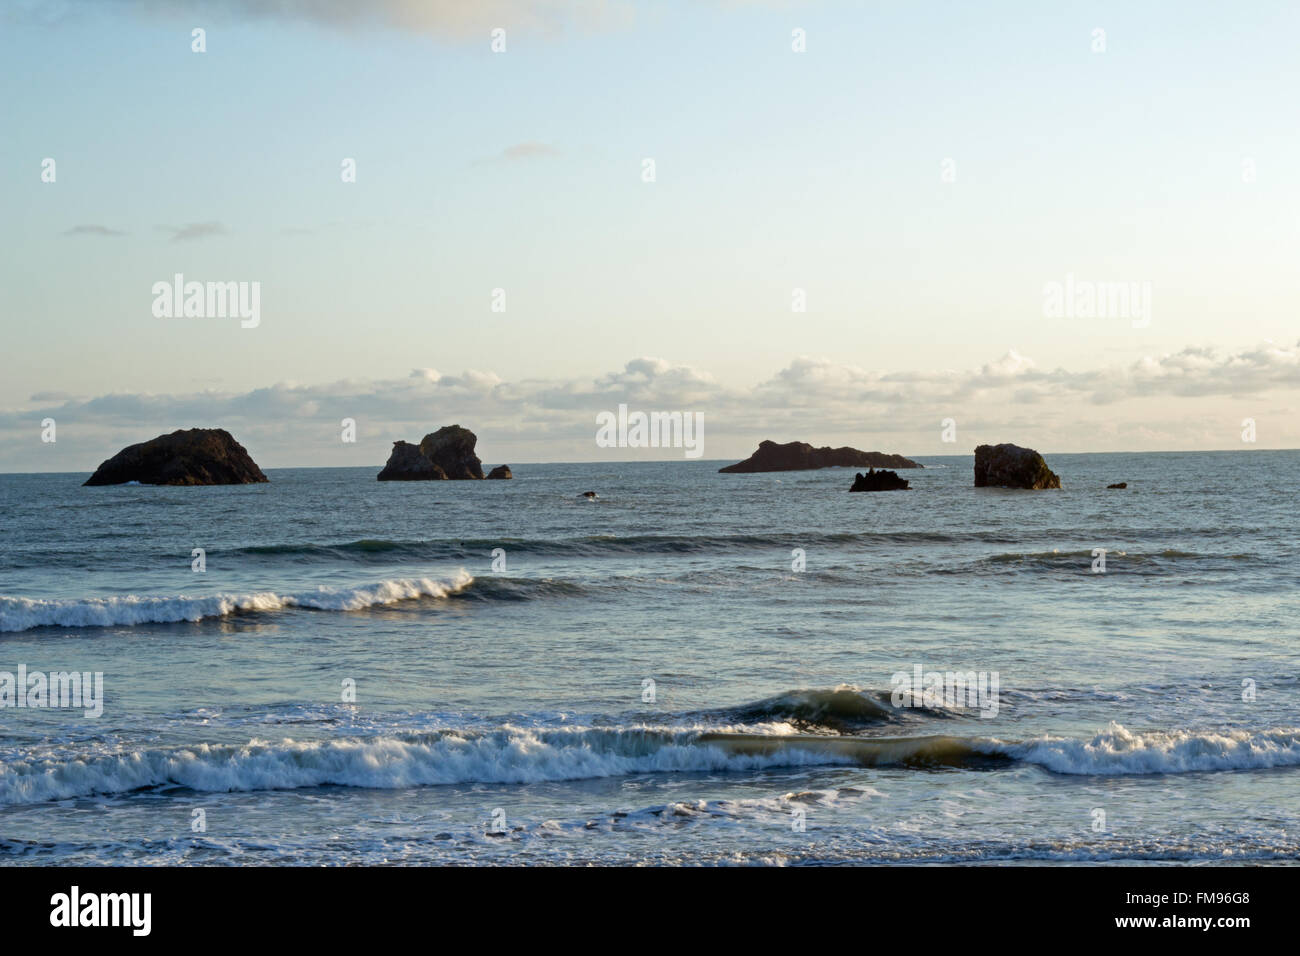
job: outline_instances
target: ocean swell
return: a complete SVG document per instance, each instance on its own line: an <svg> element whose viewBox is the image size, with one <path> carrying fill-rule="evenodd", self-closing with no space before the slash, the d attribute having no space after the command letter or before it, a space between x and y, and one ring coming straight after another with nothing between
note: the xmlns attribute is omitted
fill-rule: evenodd
<svg viewBox="0 0 1300 956"><path fill-rule="evenodd" d="M310 591L282 594L271 591L203 596L146 596L132 595L64 600L48 600L17 597L0 597L0 632L18 632L40 627L100 627L157 623L195 622L242 613L275 611L290 608L306 608L327 611L351 611L420 598L445 598L470 586L475 579L462 568L445 581L425 577L394 579L348 588L319 588Z"/></svg>
<svg viewBox="0 0 1300 956"><path fill-rule="evenodd" d="M495 783L519 784L672 772L750 772L776 768L834 765L990 769L1026 761L1055 773L1093 775L1174 773L1264 769L1300 765L1300 731L1293 729L1196 733L1186 731L1133 733L1114 723L1090 740L1045 737L1020 743L942 735L883 738L813 736L654 728L536 730L511 727L482 732L461 731L273 743L256 739L241 745L200 744L184 747L133 750L79 758L24 756L0 765L0 805L14 805L166 787L181 787L203 792L274 790L327 786L394 789L435 785Z"/></svg>

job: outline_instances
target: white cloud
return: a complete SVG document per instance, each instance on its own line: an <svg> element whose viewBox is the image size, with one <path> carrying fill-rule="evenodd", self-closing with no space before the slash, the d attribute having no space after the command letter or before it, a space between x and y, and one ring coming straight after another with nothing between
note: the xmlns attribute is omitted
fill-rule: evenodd
<svg viewBox="0 0 1300 956"><path fill-rule="evenodd" d="M69 468L88 469L123 446L177 427L226 426L273 467L301 463L372 464L383 460L392 439L417 439L440 425L457 422L475 430L496 461L601 458L593 443L595 414L623 403L642 410L699 411L706 415L710 445L705 457L742 457L762 438L869 444L877 436L882 450L915 453L937 441L939 420L953 414L962 424L962 445L934 449L935 454L963 451L977 431L1015 441L1029 435L1054 446L1087 451L1090 442L1226 447L1239 419L1232 401L1245 400L1264 415L1266 394L1300 392L1300 347L1268 343L1228 355L1196 347L1096 371L1043 370L1014 350L974 369L882 373L817 357L799 356L767 380L747 388L725 387L704 370L645 356L592 380L564 381L529 379L507 382L491 371L469 370L453 375L422 367L401 378L373 381L346 380L324 384L281 383L240 393L209 391L176 395L117 393L87 398L46 391L32 396L26 407L0 411L0 470L41 468L56 452L39 447L39 421L50 416L60 424L58 457ZM337 433L342 418L355 418L366 439L363 449L342 447Z"/></svg>

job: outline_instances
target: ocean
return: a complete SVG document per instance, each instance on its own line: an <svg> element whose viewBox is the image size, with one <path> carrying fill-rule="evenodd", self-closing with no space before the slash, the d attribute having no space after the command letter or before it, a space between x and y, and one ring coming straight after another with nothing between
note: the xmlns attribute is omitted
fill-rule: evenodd
<svg viewBox="0 0 1300 956"><path fill-rule="evenodd" d="M375 468L268 469L269 484L228 487L80 487L87 474L0 475L0 852L0 864L738 864L1294 862L1300 855L1300 693L1296 648L1300 451L1047 455L1063 490L1028 492L972 488L972 455L924 458L909 491L850 494L851 469L722 476L718 461L516 465L513 481L375 482ZM4 674L103 673L98 717L58 700L4 693ZM983 694L911 694L899 675L926 675L970 674Z"/></svg>

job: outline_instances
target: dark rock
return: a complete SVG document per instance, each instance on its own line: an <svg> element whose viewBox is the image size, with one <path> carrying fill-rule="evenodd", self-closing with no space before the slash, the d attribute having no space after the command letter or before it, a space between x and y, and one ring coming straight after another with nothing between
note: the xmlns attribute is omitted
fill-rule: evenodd
<svg viewBox="0 0 1300 956"><path fill-rule="evenodd" d="M449 425L423 437L419 447L421 453L444 471L449 479L484 479L481 463L475 452L477 438L474 433L457 425Z"/></svg>
<svg viewBox="0 0 1300 956"><path fill-rule="evenodd" d="M404 441L396 441L388 463L378 476L378 480L403 480L484 479L481 463L474 451L477 439L474 433L457 425L450 425L425 436L418 446ZM506 475L497 477L512 477L506 467Z"/></svg>
<svg viewBox="0 0 1300 956"><path fill-rule="evenodd" d="M811 470L829 467L876 468L923 468L920 464L899 455L876 452L865 452L847 447L833 449L829 447L816 448L804 442L776 443L766 439L748 460L718 469L722 473L748 473L801 470Z"/></svg>
<svg viewBox="0 0 1300 956"><path fill-rule="evenodd" d="M241 445L224 429L196 429L176 431L145 442L129 446L101 464L94 474L85 482L85 486L115 485L133 481L148 485L221 485L268 482L267 478Z"/></svg>
<svg viewBox="0 0 1300 956"><path fill-rule="evenodd" d="M487 479L512 479L513 475L508 465L500 465L493 468L487 475Z"/></svg>
<svg viewBox="0 0 1300 956"><path fill-rule="evenodd" d="M583 492L581 496L586 498L593 499L598 497L597 493L593 491L587 491Z"/></svg>
<svg viewBox="0 0 1300 956"><path fill-rule="evenodd" d="M1119 482L1121 483L1110 484L1106 487L1109 489L1127 489L1127 482Z"/></svg>
<svg viewBox="0 0 1300 956"><path fill-rule="evenodd" d="M872 470L866 474L858 473L850 492L886 491L891 490L910 490L909 481L900 478L896 472L887 470L876 471Z"/></svg>
<svg viewBox="0 0 1300 956"><path fill-rule="evenodd" d="M394 442L390 457L384 468L377 477L379 481L402 480L446 480L448 476L443 469L422 454L419 446L400 440Z"/></svg>
<svg viewBox="0 0 1300 956"><path fill-rule="evenodd" d="M1059 477L1049 469L1043 457L1036 451L1008 443L992 446L985 444L975 448L974 483L975 487L993 486L1026 489L1060 489Z"/></svg>

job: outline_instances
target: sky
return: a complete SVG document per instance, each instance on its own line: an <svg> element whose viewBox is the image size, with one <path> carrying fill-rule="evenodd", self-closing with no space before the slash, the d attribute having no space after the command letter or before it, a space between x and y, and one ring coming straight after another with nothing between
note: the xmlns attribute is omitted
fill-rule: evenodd
<svg viewBox="0 0 1300 956"><path fill-rule="evenodd" d="M1054 452L1300 447L1300 247L1299 6L1293 3L741 2L306 0L9 0L0 10L0 224L0 471L89 471L123 446L181 427L227 427L264 467L382 464L394 439L412 440L453 421L476 431L485 463L684 457L680 449L598 448L596 414L619 407L704 415L706 459L743 459L765 437L918 455L966 454L983 441L1011 441ZM156 282L258 282L259 318L156 316ZM1052 289L1130 289L1142 313L1049 307ZM356 420L356 442L342 441L342 419Z"/></svg>

